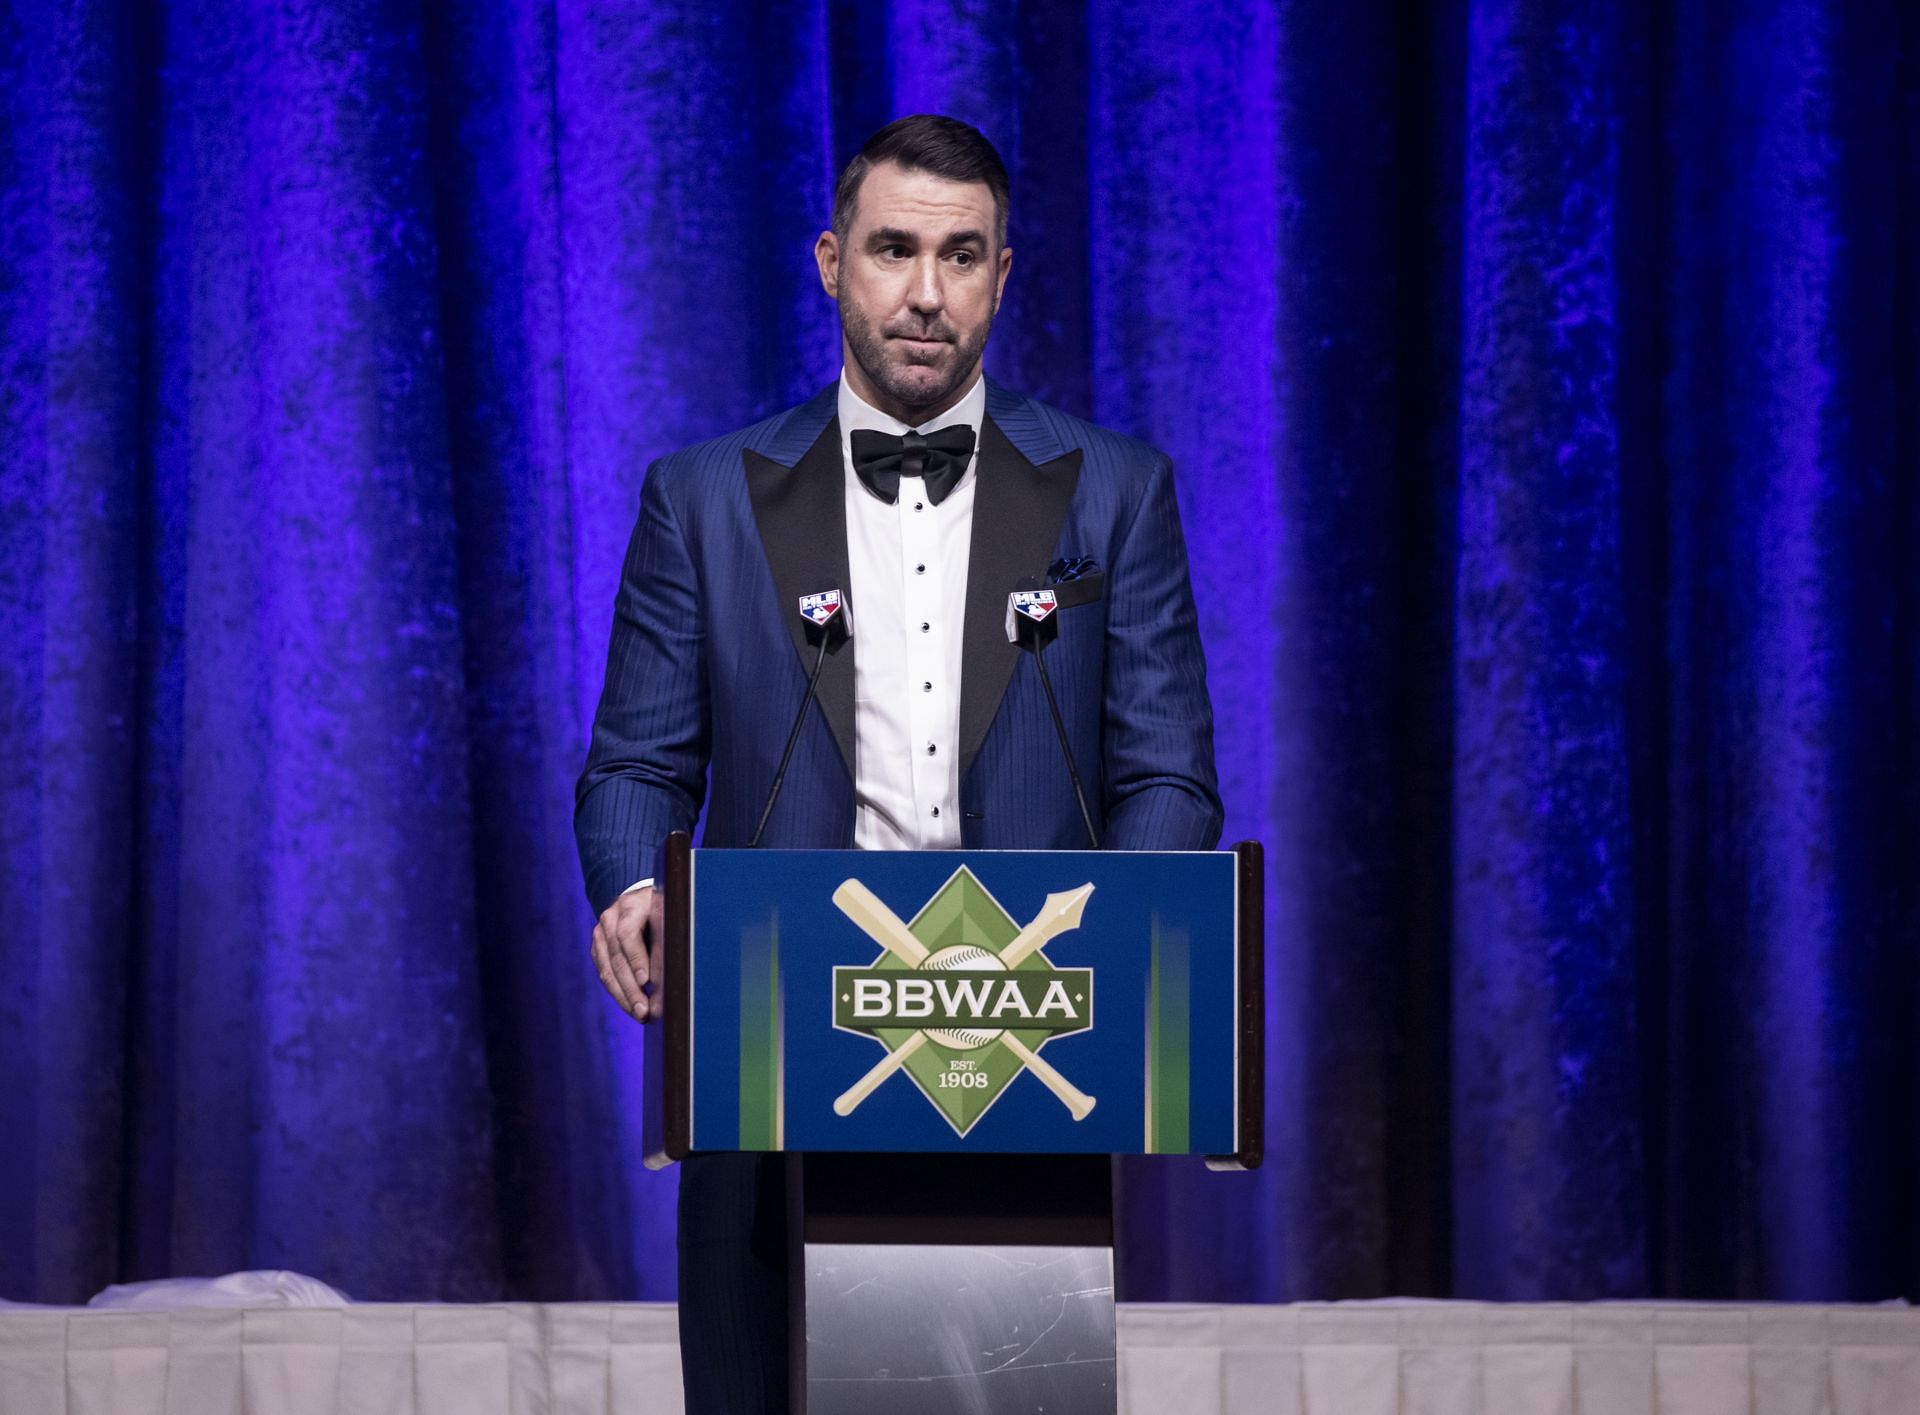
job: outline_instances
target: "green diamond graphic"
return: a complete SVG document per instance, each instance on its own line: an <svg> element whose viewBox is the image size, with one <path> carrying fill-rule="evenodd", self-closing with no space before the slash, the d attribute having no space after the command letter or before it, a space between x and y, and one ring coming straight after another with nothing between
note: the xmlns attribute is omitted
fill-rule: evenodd
<svg viewBox="0 0 1920 1415"><path fill-rule="evenodd" d="M1064 1025L1056 1018L1036 1026L999 1029L986 1020L958 1026L933 1025L902 1068L959 1135L965 1136L1026 1066L1004 1039L1011 1035L1035 1053L1051 1038L1091 1027L1091 972L1079 969L1059 970L1038 950L1012 968L1013 974L1045 978L1057 973L1071 984L1077 1017ZM1021 927L967 868L962 865L907 924L908 931L929 952L928 968L938 969L941 958L958 959L950 965L975 982L990 978L992 962L975 954L970 962L958 951L978 950L996 959L1021 933ZM895 1026L865 1027L848 1028L876 1038L892 1053L908 1043L922 1028ZM927 976L885 949L869 969L844 971L875 976L900 973Z"/></svg>

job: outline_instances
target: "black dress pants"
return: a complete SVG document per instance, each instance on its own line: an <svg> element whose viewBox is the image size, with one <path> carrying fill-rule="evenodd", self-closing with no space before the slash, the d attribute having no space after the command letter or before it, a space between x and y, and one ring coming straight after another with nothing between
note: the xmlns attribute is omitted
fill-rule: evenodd
<svg viewBox="0 0 1920 1415"><path fill-rule="evenodd" d="M786 1415L789 1409L787 1336L789 1292L786 1157L778 1154L693 1153L681 1162L678 1212L679 1332L687 1415Z"/></svg>

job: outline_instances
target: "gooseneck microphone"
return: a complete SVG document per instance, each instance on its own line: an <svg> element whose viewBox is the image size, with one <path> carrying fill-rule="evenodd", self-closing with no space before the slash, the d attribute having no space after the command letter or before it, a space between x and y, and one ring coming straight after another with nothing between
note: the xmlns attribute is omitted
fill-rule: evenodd
<svg viewBox="0 0 1920 1415"><path fill-rule="evenodd" d="M1033 578L1027 576L1009 596L1006 623L1007 639L1033 655L1082 819L1092 849L1100 850L1101 843L1090 812L1042 650L1058 636L1057 599L1054 589L1039 587Z"/></svg>
<svg viewBox="0 0 1920 1415"><path fill-rule="evenodd" d="M801 596L797 610L804 622L808 641L817 645L816 657L809 675L805 694L793 721L771 788L747 848L758 848L781 789L808 709L816 698L818 683L828 654L836 650L851 637L850 610L840 589L836 588Z"/></svg>

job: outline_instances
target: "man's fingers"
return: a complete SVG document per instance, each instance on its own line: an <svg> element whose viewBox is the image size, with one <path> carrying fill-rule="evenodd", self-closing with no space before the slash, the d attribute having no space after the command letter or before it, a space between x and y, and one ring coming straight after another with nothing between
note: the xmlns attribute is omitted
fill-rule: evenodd
<svg viewBox="0 0 1920 1415"><path fill-rule="evenodd" d="M628 1011L640 1019L644 1019L647 1013L648 999L624 952L618 948L611 950L611 970Z"/></svg>
<svg viewBox="0 0 1920 1415"><path fill-rule="evenodd" d="M625 1011L644 1020L646 999L638 984L632 977L630 969L625 969L620 950L610 940L608 929L604 920L592 932L592 955L598 977L603 987ZM636 1013L636 1003L641 1009Z"/></svg>
<svg viewBox="0 0 1920 1415"><path fill-rule="evenodd" d="M609 947L603 926L596 924L592 934L591 953L597 975L608 991L625 1007L627 1002L612 976Z"/></svg>
<svg viewBox="0 0 1920 1415"><path fill-rule="evenodd" d="M653 975L653 970L647 966L647 939L641 935L641 921L645 916L628 920L620 920L612 936L614 951L621 958L626 958L626 964L638 983L645 985Z"/></svg>
<svg viewBox="0 0 1920 1415"><path fill-rule="evenodd" d="M643 990L646 980L645 971L634 968L634 948L630 947L626 938L626 910L622 910L607 931L607 961L626 1001L626 1010L641 1018L647 1015L647 996Z"/></svg>
<svg viewBox="0 0 1920 1415"><path fill-rule="evenodd" d="M635 1020L646 1020L656 1011L646 989L658 974L648 950L647 925L650 919L658 919L663 901L658 890L644 889L620 896L599 918L593 932L592 954L602 985Z"/></svg>
<svg viewBox="0 0 1920 1415"><path fill-rule="evenodd" d="M619 912L609 932L619 951L624 954L635 975L643 984L650 980L651 972L646 947L646 926L653 911L651 902L658 897L657 891L643 890L623 897L619 902Z"/></svg>

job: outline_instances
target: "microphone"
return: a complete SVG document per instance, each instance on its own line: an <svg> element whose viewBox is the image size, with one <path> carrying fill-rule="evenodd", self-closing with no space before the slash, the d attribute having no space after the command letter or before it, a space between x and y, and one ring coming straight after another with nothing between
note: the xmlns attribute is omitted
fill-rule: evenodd
<svg viewBox="0 0 1920 1415"><path fill-rule="evenodd" d="M850 610L840 589L835 588L800 596L797 610L803 620L808 642L817 645L816 657L809 675L805 694L793 721L771 789L747 848L758 848L783 784L808 708L816 699L818 683L828 654L836 651L851 638Z"/></svg>
<svg viewBox="0 0 1920 1415"><path fill-rule="evenodd" d="M1032 577L1025 577L1009 596L1005 630L1009 641L1033 655L1082 819L1092 850L1101 849L1099 836L1093 822L1042 651L1058 637L1057 596L1052 588L1040 588Z"/></svg>

